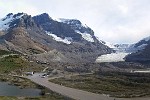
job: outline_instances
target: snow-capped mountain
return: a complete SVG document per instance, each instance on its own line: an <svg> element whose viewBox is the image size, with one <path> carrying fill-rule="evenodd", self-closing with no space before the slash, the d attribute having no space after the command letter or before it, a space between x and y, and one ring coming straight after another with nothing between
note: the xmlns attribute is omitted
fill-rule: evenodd
<svg viewBox="0 0 150 100"><path fill-rule="evenodd" d="M116 52L114 53L103 55L97 58L96 62L111 62L126 61L141 62L147 63L150 62L150 37L147 37L134 44L114 44L107 42L106 42L99 40L101 43L111 48Z"/></svg>
<svg viewBox="0 0 150 100"><path fill-rule="evenodd" d="M93 30L86 25L87 24L82 24L79 20L75 19L68 19L60 18L56 21L60 22L65 23L69 25L75 30L77 30L81 32L82 33L86 33L84 32L88 33L92 33L93 35Z"/></svg>
<svg viewBox="0 0 150 100"><path fill-rule="evenodd" d="M16 14L10 13L8 15L0 20L0 30L6 30L10 28L15 26L17 24L13 23L13 21L17 21L15 20L19 19L25 15L27 14L23 13L20 13Z"/></svg>
<svg viewBox="0 0 150 100"><path fill-rule="evenodd" d="M150 37L147 37L143 39L136 43L137 44L132 45L132 48L136 48L135 49L136 52L134 52L126 57L126 61L129 61L142 62L146 63L145 62L147 63L150 62Z"/></svg>
<svg viewBox="0 0 150 100"><path fill-rule="evenodd" d="M49 15L45 13L37 16L34 16L33 18L37 24L40 24L45 31L50 33L53 38L56 39L56 37L62 40L64 40L62 41L60 42L62 42L65 40L66 41L73 42L84 41L93 42L97 41L98 43L98 41L94 35L94 31L92 29L85 25L80 22L79 20L75 19L62 19L62 18L58 20L54 20L50 17L49 16ZM40 20L44 18L46 20L42 21L44 20ZM64 44L65 43L67 42L64 42ZM55 35L52 35L53 34ZM70 40L67 40L68 39Z"/></svg>
<svg viewBox="0 0 150 100"><path fill-rule="evenodd" d="M150 37L147 37L143 39L133 45L132 46L132 47L137 49L138 50L143 50L149 43L150 45Z"/></svg>
<svg viewBox="0 0 150 100"><path fill-rule="evenodd" d="M54 20L47 14L45 13L33 17L27 14L22 13L14 14L11 13L7 15L7 16L0 20L0 49L3 49L17 52L28 55L32 54L42 54L47 55L44 53L52 53L48 51L55 50L56 56L62 55L65 60L65 61L80 62L84 62L91 61L89 62L95 61L96 58L100 55L113 52L112 51L112 50L97 40L92 29L87 26L85 26L78 20L69 20L69 22L62 22ZM54 57L57 58L63 58L61 57ZM59 60L64 61L64 59ZM57 55L58 51L59 55ZM42 57L41 55L39 56ZM54 60L49 60L52 61Z"/></svg>
<svg viewBox="0 0 150 100"><path fill-rule="evenodd" d="M117 52L127 52L128 53L137 52L137 51L145 49L145 48L150 42L150 37L146 37L148 38L145 38L136 43L132 44L116 44L118 43L115 44L107 42L106 42L99 40L100 42L107 46L111 48Z"/></svg>
<svg viewBox="0 0 150 100"><path fill-rule="evenodd" d="M82 24L79 20L75 19L65 19L61 18L57 21L70 25L68 26L71 26L72 29L76 31L75 32L81 35L83 39L84 39L90 42L94 42L95 37L94 34L93 30L86 25L87 24Z"/></svg>
<svg viewBox="0 0 150 100"><path fill-rule="evenodd" d="M76 32L68 25L57 21L52 19L48 14L44 13L40 15L38 15L33 17L34 21L39 25L47 32L52 33L50 34L54 34L58 37L62 39L67 38L65 37L70 38L71 38L75 41L77 41L81 40L81 36L80 34L76 34Z"/></svg>

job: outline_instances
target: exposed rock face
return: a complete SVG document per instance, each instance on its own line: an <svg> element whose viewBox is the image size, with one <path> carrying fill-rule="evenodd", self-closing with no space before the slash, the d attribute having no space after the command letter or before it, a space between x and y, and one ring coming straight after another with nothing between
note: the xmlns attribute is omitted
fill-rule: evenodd
<svg viewBox="0 0 150 100"><path fill-rule="evenodd" d="M146 63L150 63L150 44L146 46L145 49L142 50L135 53L133 53L129 55L126 57L126 61L139 62Z"/></svg>
<svg viewBox="0 0 150 100"><path fill-rule="evenodd" d="M86 26L83 26L81 22L77 20L71 20L68 22L59 22L55 20L52 19L49 15L45 13L34 17L32 17L29 15L22 13L15 14L9 13L4 19L0 20L0 48L2 49L16 51L27 55L31 55L30 58L37 58L34 60L47 61L45 62L52 61L57 61L59 60L54 58L60 58L59 61L72 62L93 62L100 55L113 52L112 51L112 50L98 41L94 35L94 34L93 30ZM55 49L55 52L51 52L51 51ZM50 53L53 53L57 55L53 55Z"/></svg>
<svg viewBox="0 0 150 100"><path fill-rule="evenodd" d="M50 49L43 44L42 44L39 42L33 39L37 37L42 38L40 34L41 32L42 34L42 32L38 26L34 23L34 21L31 16L26 15L28 14L20 13L19 13L14 15L12 14L8 14L6 18L11 18L11 21L7 23L9 27L7 29L3 30L2 31L6 34L3 34L0 38L2 42L3 40L3 43L7 45L7 49L10 50L16 51L24 54L41 53L46 51ZM4 22L6 20L5 18Z"/></svg>
<svg viewBox="0 0 150 100"><path fill-rule="evenodd" d="M150 37L147 37L143 39L138 42L133 46L136 47L140 47L138 46L145 48L143 47L149 44L150 44Z"/></svg>
<svg viewBox="0 0 150 100"><path fill-rule="evenodd" d="M139 47L140 45L141 49L140 50L136 52L131 54L126 57L126 61L141 62L145 63L149 63L150 61L150 38L148 37L144 39L135 44L136 47Z"/></svg>
<svg viewBox="0 0 150 100"><path fill-rule="evenodd" d="M34 16L33 18L38 25L41 26L42 26L42 28L46 31L50 32L58 36L58 37L65 38L66 37L70 37L74 39L75 40L81 40L81 35L80 34L76 34L74 30L72 29L71 28L69 25L62 23L58 22L54 20L50 17L49 16L49 15L45 13L37 16Z"/></svg>
<svg viewBox="0 0 150 100"><path fill-rule="evenodd" d="M59 23L60 22L67 24L74 30L80 31L82 33L89 33L90 35L94 35L94 31L86 25L83 25L79 20L75 19L59 19Z"/></svg>
<svg viewBox="0 0 150 100"><path fill-rule="evenodd" d="M66 62L70 59L68 59L62 54L56 50L52 50L44 53L37 54L34 54L30 56L29 55L29 59L36 61L38 61L40 63L46 63L51 61L54 62Z"/></svg>

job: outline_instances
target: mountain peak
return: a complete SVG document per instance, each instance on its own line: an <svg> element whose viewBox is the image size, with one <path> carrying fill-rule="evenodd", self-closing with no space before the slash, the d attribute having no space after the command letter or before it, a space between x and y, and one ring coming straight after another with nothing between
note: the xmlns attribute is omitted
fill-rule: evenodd
<svg viewBox="0 0 150 100"><path fill-rule="evenodd" d="M78 19L71 19L59 18L58 21L61 22L71 24L71 23L82 24Z"/></svg>
<svg viewBox="0 0 150 100"><path fill-rule="evenodd" d="M41 16L49 17L48 13L42 13Z"/></svg>
<svg viewBox="0 0 150 100"><path fill-rule="evenodd" d="M13 15L14 18L21 17L28 14L25 13L18 13Z"/></svg>
<svg viewBox="0 0 150 100"><path fill-rule="evenodd" d="M31 17L35 20L34 21L38 23L39 26L39 24L48 23L53 20L47 13L42 13L42 14Z"/></svg>
<svg viewBox="0 0 150 100"><path fill-rule="evenodd" d="M7 19L12 17L13 18L15 19L16 17L17 19L22 17L23 16L28 14L21 12L23 13L18 13L16 14L10 13L6 15L7 16L2 19L3 21Z"/></svg>
<svg viewBox="0 0 150 100"><path fill-rule="evenodd" d="M36 16L41 16L46 18L50 18L51 17L47 14L49 13L43 13L39 15Z"/></svg>
<svg viewBox="0 0 150 100"><path fill-rule="evenodd" d="M66 23L60 22L54 20L46 13L39 15L33 17L24 13L18 13L16 14L10 13L2 20L0 20L0 28L3 32L1 39L5 40L11 43L12 44L7 46L9 47L4 46L8 44L1 45L10 50L11 50L19 52L26 54L33 54L42 53L50 50L55 49L62 53L67 59L71 59L70 61L74 62L87 61L95 61L95 58L99 55L112 52L112 50L98 41L94 35L94 33L91 28L87 27L84 26L79 20L75 19L66 19Z"/></svg>
<svg viewBox="0 0 150 100"><path fill-rule="evenodd" d="M57 21L60 22L72 25L75 25L84 27L88 28L89 27L85 24L83 24L80 20L76 19L68 19L62 18L58 18Z"/></svg>
<svg viewBox="0 0 150 100"><path fill-rule="evenodd" d="M93 36L94 35L94 31L85 24L83 24L80 20L76 19L67 19L61 18L57 20L57 21L70 25L68 26L72 26L70 27L78 33L83 33L88 34Z"/></svg>
<svg viewBox="0 0 150 100"><path fill-rule="evenodd" d="M135 48L139 48L139 50L141 50L145 48L145 46L147 46L150 42L150 36L145 38L144 38L135 44L134 45Z"/></svg>
<svg viewBox="0 0 150 100"><path fill-rule="evenodd" d="M12 13L10 13L6 15L8 17L14 14Z"/></svg>
<svg viewBox="0 0 150 100"><path fill-rule="evenodd" d="M10 28L11 26L12 28L12 22L18 19L23 18L21 17L28 15L25 13L18 13L16 14L10 13L8 14L4 17L5 18L0 19L0 30L6 30ZM17 25L13 23L13 26Z"/></svg>

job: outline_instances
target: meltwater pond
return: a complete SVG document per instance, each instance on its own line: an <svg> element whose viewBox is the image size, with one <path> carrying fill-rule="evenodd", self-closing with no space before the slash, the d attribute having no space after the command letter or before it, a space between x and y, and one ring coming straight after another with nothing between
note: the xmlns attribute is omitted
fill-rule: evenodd
<svg viewBox="0 0 150 100"><path fill-rule="evenodd" d="M21 89L17 86L7 84L9 83L7 82L0 82L0 96L20 96L33 97L40 96L41 90L39 89L31 89L33 88L25 89Z"/></svg>

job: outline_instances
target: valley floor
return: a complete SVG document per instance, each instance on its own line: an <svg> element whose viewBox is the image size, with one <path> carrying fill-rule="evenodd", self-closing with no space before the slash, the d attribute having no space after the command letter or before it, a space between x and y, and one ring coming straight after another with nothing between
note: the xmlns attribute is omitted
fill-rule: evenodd
<svg viewBox="0 0 150 100"><path fill-rule="evenodd" d="M138 83L139 87L133 85L138 85L131 82L132 86L130 86L128 82L124 80L119 79L119 74L118 77L114 79L110 79L111 77L105 73L104 76L99 79L96 79L95 75L90 75L68 76L71 78L56 78L58 77L52 78L42 78L38 76L35 76L27 77L31 80L36 83L46 87L51 90L61 94L72 98L78 100L117 100L148 100L150 99L146 97L140 98L142 97L136 98L117 98L120 97L129 97L144 96L148 95L149 86L146 84L139 84ZM141 87L141 85L145 87L148 87L146 88ZM103 95L105 94L112 94L110 95ZM116 97L109 97L111 96L118 96ZM47 80L51 79L50 82ZM77 88L78 89L73 89L73 88ZM114 77L117 75L113 75ZM91 91L89 92L85 92L87 91ZM126 74L127 73L123 74L126 75ZM115 81L114 83L112 82ZM58 84L53 84L56 83ZM90 93L93 92L95 93ZM101 94L96 94L99 93ZM85 91L83 91L84 89ZM146 92L147 90L147 94ZM53 82L55 83L52 83ZM66 86L68 87L65 87ZM69 88L70 87L72 88ZM82 90L79 90L80 89Z"/></svg>
<svg viewBox="0 0 150 100"><path fill-rule="evenodd" d="M71 97L66 100L70 100L70 98L76 99L87 100L115 100L129 100L149 100L150 92L150 73L141 73L135 72L133 71L147 70L150 66L146 66L142 64L129 62L119 62L97 63L72 63L74 64L66 63L57 63L53 62L46 64L28 61L25 56L17 55L13 55L10 53L5 52L7 56L0 57L0 67L1 81L8 81L22 88L31 87L36 87L38 86L34 84L28 80L18 78L18 76L25 77L25 72L31 72L42 73L40 74L33 74L33 76L26 77L37 84L41 85L48 88L48 90L53 90L51 91L57 92L56 94L52 92L50 94L35 98L27 98L27 100L31 100L29 99L35 100L39 99L40 100L46 100L50 98L54 98L51 100L62 100L67 97ZM4 98L1 100L7 100L7 97L1 97L0 98ZM24 96L22 100L26 100L26 96L25 98ZM49 76L44 75L45 73L49 74ZM49 93L49 92L45 92L45 88L43 93ZM16 100L18 100L18 98L14 97L11 98L16 98Z"/></svg>

